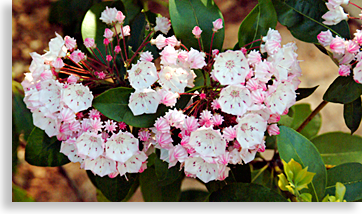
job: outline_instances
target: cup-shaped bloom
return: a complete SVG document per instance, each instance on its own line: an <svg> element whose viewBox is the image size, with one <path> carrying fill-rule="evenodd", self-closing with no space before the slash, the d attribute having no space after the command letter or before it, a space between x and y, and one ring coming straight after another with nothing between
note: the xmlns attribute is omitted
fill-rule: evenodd
<svg viewBox="0 0 362 214"><path fill-rule="evenodd" d="M139 140L132 135L131 133L127 132L119 132L118 134L114 135L109 139L107 140L106 145L106 155L113 160L118 161L123 163L125 162L134 155L138 150L139 152L138 144L139 146Z"/></svg>
<svg viewBox="0 0 362 214"><path fill-rule="evenodd" d="M140 90L145 89L151 86L158 78L157 74L157 70L155 66L152 62L146 61L141 61L137 64L134 64L131 69L127 71L128 73L129 79L131 86L137 90Z"/></svg>
<svg viewBox="0 0 362 214"><path fill-rule="evenodd" d="M151 114L156 113L158 106L160 102L160 98L159 94L155 91L151 89L145 89L141 90L137 90L133 93L131 94L128 105L134 115L135 116L140 115L145 113L147 114Z"/></svg>
<svg viewBox="0 0 362 214"><path fill-rule="evenodd" d="M222 111L233 115L242 115L246 112L248 108L252 103L250 92L245 86L239 85L230 85L221 90L220 96L218 100L218 102L220 105Z"/></svg>

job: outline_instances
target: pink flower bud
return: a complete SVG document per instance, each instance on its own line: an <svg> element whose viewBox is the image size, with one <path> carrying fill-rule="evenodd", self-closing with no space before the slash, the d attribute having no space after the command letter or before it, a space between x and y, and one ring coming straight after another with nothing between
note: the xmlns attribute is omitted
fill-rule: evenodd
<svg viewBox="0 0 362 214"><path fill-rule="evenodd" d="M280 134L279 127L278 128L277 124L271 124L273 125L269 125L267 129L269 135L271 136Z"/></svg>
<svg viewBox="0 0 362 214"><path fill-rule="evenodd" d="M244 47L243 47L240 49L245 56L247 53L247 49Z"/></svg>
<svg viewBox="0 0 362 214"><path fill-rule="evenodd" d="M218 30L223 28L223 20L220 18L216 20L213 22L213 29L211 29L215 32L219 31Z"/></svg>
<svg viewBox="0 0 362 214"><path fill-rule="evenodd" d="M157 45L155 46L159 49L161 49L166 46L166 37L165 37L161 34L160 34L155 38L157 39L151 39L151 41L150 41L152 45Z"/></svg>
<svg viewBox="0 0 362 214"><path fill-rule="evenodd" d="M116 16L116 20L120 23L122 24L125 18L124 14L120 11L118 11Z"/></svg>
<svg viewBox="0 0 362 214"><path fill-rule="evenodd" d="M59 69L63 67L64 65L64 63L62 59L60 58L58 58L54 60L53 64L54 68Z"/></svg>
<svg viewBox="0 0 362 214"><path fill-rule="evenodd" d="M76 63L78 63L84 59L85 56L86 55L79 50L77 50L73 52L70 56L71 59Z"/></svg>
<svg viewBox="0 0 362 214"><path fill-rule="evenodd" d="M330 44L330 49L331 47L332 52L337 53L344 54L345 50L345 48L344 39L341 38L337 36L337 37L332 40Z"/></svg>
<svg viewBox="0 0 362 214"><path fill-rule="evenodd" d="M142 52L140 55L140 60L143 61L147 61L152 62L153 58L153 56L151 52L149 51L145 51L147 52Z"/></svg>
<svg viewBox="0 0 362 214"><path fill-rule="evenodd" d="M126 37L126 36L130 36L130 30L131 30L129 25L124 26L122 27L123 31L123 35L121 32L120 34L120 38L123 38L123 36Z"/></svg>
<svg viewBox="0 0 362 214"><path fill-rule="evenodd" d="M279 122L280 118L281 118L279 114L274 114L270 115L270 116L268 120L268 123L275 123Z"/></svg>
<svg viewBox="0 0 362 214"><path fill-rule="evenodd" d="M201 37L200 36L202 32L201 28L197 26L195 26L192 31L192 33L197 39Z"/></svg>
<svg viewBox="0 0 362 214"><path fill-rule="evenodd" d="M360 45L362 45L362 31L357 29L356 32L355 34L354 32L354 36L355 36L353 40L359 44Z"/></svg>
<svg viewBox="0 0 362 214"><path fill-rule="evenodd" d="M95 48L95 44L94 39L90 38L86 38L84 41L84 45L88 48Z"/></svg>
<svg viewBox="0 0 362 214"><path fill-rule="evenodd" d="M104 45L108 45L110 42L110 40L106 38L103 40Z"/></svg>
<svg viewBox="0 0 362 214"><path fill-rule="evenodd" d="M107 55L106 58L106 60L110 62L113 58L111 55Z"/></svg>
<svg viewBox="0 0 362 214"><path fill-rule="evenodd" d="M212 53L213 57L215 57L219 54L219 50L218 49L214 49L213 51L212 49Z"/></svg>
<svg viewBox="0 0 362 214"><path fill-rule="evenodd" d="M356 53L358 52L360 48L358 44L355 42L351 40L349 40L346 45L346 49L348 52L354 54L352 53Z"/></svg>
<svg viewBox="0 0 362 214"><path fill-rule="evenodd" d="M204 93L202 93L198 96L200 96L200 99L206 99L206 94Z"/></svg>
<svg viewBox="0 0 362 214"><path fill-rule="evenodd" d="M322 31L322 32L318 34L317 38L320 44L324 46L326 46L330 45L331 41L333 40L333 36L331 32L329 31L331 30L326 30L328 31Z"/></svg>
<svg viewBox="0 0 362 214"><path fill-rule="evenodd" d="M178 41L174 35L173 36L166 38L165 41L166 45L169 45L175 47L175 46L179 46L180 43Z"/></svg>
<svg viewBox="0 0 362 214"><path fill-rule="evenodd" d="M104 32L104 35L103 36L108 39L110 39L108 40L112 39L114 33L108 28L106 28Z"/></svg>
<svg viewBox="0 0 362 214"><path fill-rule="evenodd" d="M73 50L76 46L76 41L75 39L68 36L65 36L64 39L66 48L69 50Z"/></svg>
<svg viewBox="0 0 362 214"><path fill-rule="evenodd" d="M73 84L77 83L77 82L79 78L73 75L70 75L67 79L67 81L69 84Z"/></svg>
<svg viewBox="0 0 362 214"><path fill-rule="evenodd" d="M114 47L116 48L114 50L116 54L120 53L121 51L120 45L119 47L118 45Z"/></svg>
<svg viewBox="0 0 362 214"><path fill-rule="evenodd" d="M104 72L102 71L103 72L98 72L98 74L97 75L99 79L105 79L106 76Z"/></svg>
<svg viewBox="0 0 362 214"><path fill-rule="evenodd" d="M338 71L340 76L349 76L350 74L350 67L346 65L343 65L343 64L339 66L339 71Z"/></svg>

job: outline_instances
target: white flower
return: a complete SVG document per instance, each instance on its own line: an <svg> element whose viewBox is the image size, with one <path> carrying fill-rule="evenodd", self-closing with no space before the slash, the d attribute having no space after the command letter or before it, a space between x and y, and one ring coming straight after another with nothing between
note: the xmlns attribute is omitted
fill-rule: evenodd
<svg viewBox="0 0 362 214"><path fill-rule="evenodd" d="M56 117L50 114L45 114L39 110L35 110L32 115L33 117L33 121L34 125L45 131L46 134L50 137L55 136L59 134L59 131L57 127L57 122Z"/></svg>
<svg viewBox="0 0 362 214"><path fill-rule="evenodd" d="M130 158L124 163L119 163L117 167L117 168L121 176L125 174L126 173L136 173L140 172L142 165L147 159L148 158L146 154L143 152L138 152Z"/></svg>
<svg viewBox="0 0 362 214"><path fill-rule="evenodd" d="M214 157L219 156L225 153L226 145L226 143L221 134L220 131L215 130L214 131L212 127L205 128L207 127L202 127L192 132L190 138L189 145L193 147L194 147L195 151L202 155L202 156L209 157Z"/></svg>
<svg viewBox="0 0 362 214"><path fill-rule="evenodd" d="M159 75L159 82L162 86L164 88L175 93L183 93L188 83L189 75L189 73L184 69L180 67L174 66L166 66L161 69L161 70L158 75Z"/></svg>
<svg viewBox="0 0 362 214"><path fill-rule="evenodd" d="M105 156L102 155L94 159L88 159L88 158L84 160L84 169L86 170L90 170L94 173L102 177L109 174L114 173L116 170L116 162L110 159Z"/></svg>
<svg viewBox="0 0 362 214"><path fill-rule="evenodd" d="M155 32L160 31L164 34L166 35L171 28L171 24L169 19L165 17L156 17L156 24L155 29L154 27Z"/></svg>
<svg viewBox="0 0 362 214"><path fill-rule="evenodd" d="M75 163L78 162L82 163L83 161L83 159L79 156L77 154L77 149L75 145L76 140L74 139L67 139L69 140L65 141L62 142L60 152L67 156L70 161Z"/></svg>
<svg viewBox="0 0 362 214"><path fill-rule="evenodd" d="M239 118L237 120L238 123L236 127L237 140L242 148L248 149L251 148L256 145L261 143L263 139L267 126L267 121L257 114L255 114L249 113L251 114L246 114Z"/></svg>
<svg viewBox="0 0 362 214"><path fill-rule="evenodd" d="M49 43L49 51L43 55L42 56L45 61L50 62L54 61L56 58L61 57L65 57L67 50L65 46L65 42L61 36L59 34L55 33L56 35L56 37L51 39Z"/></svg>
<svg viewBox="0 0 362 214"><path fill-rule="evenodd" d="M133 93L131 94L128 105L134 115L135 116L143 114L143 113L150 114L156 113L159 104L161 99L159 95L155 90L151 89L145 89L141 90L137 90Z"/></svg>
<svg viewBox="0 0 362 214"><path fill-rule="evenodd" d="M327 7L330 10L321 17L326 21L323 21L323 24L330 25L335 25L337 24L343 20L347 20L348 18L348 14L344 13L344 11L342 7L340 6L335 6L335 7L331 4L330 3L326 3Z"/></svg>
<svg viewBox="0 0 362 214"><path fill-rule="evenodd" d="M217 102L220 104L221 109L223 112L235 115L243 115L247 110L247 109L252 103L250 92L247 88L241 85L230 85L221 90L220 97Z"/></svg>
<svg viewBox="0 0 362 214"><path fill-rule="evenodd" d="M227 85L244 83L245 81L246 76L249 72L249 67L248 62L242 51L230 51L230 50L225 52L218 55L215 60L214 67L213 71L212 72L220 83L223 85Z"/></svg>
<svg viewBox="0 0 362 214"><path fill-rule="evenodd" d="M107 140L106 145L106 156L112 159L113 160L118 161L123 163L125 162L135 154L139 149L138 147L139 143L138 139L134 137L131 133L127 132L119 132L118 134L114 135L109 139Z"/></svg>
<svg viewBox="0 0 362 214"><path fill-rule="evenodd" d="M102 138L101 135L97 135L96 133L86 132L84 132L76 141L76 146L78 151L78 155L81 157L85 158L87 156L93 159L94 159L100 156L104 151L104 143Z"/></svg>
<svg viewBox="0 0 362 214"><path fill-rule="evenodd" d="M208 183L209 181L217 179L218 175L218 164L208 163L200 157L191 157L185 160L185 174L189 176L195 176L197 177L205 183Z"/></svg>
<svg viewBox="0 0 362 214"><path fill-rule="evenodd" d="M271 113L276 113L281 115L286 109L291 107L296 102L295 97L296 99L296 95L293 84L289 82L285 82L274 86L274 85L269 87L269 96L266 96L265 102L266 106L270 109Z"/></svg>
<svg viewBox="0 0 362 214"><path fill-rule="evenodd" d="M70 108L75 112L77 112L85 110L91 107L93 97L92 93L87 86L83 86L82 84L73 84L75 85L70 85L66 88L63 91L63 99L62 101Z"/></svg>
<svg viewBox="0 0 362 214"><path fill-rule="evenodd" d="M141 61L137 64L133 65L131 69L127 71L128 73L129 79L131 86L137 90L140 90L145 89L151 86L158 78L157 74L157 70L155 66L152 62L146 61Z"/></svg>
<svg viewBox="0 0 362 214"><path fill-rule="evenodd" d="M361 61L358 63L357 64L353 70L353 77L355 81L355 82L360 83L362 83L362 61Z"/></svg>
<svg viewBox="0 0 362 214"><path fill-rule="evenodd" d="M105 23L111 25L113 23L117 22L116 16L117 18L118 10L115 8L108 8L108 6L106 6L106 8L101 14L100 20L101 20Z"/></svg>

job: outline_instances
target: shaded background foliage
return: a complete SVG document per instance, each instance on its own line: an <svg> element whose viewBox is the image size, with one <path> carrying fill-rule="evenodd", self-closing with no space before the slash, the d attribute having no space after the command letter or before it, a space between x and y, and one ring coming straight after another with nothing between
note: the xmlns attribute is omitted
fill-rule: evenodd
<svg viewBox="0 0 362 214"><path fill-rule="evenodd" d="M79 22L90 6L101 0L77 0L67 1L43 0L35 1L13 0L13 14L12 18L13 28L12 36L13 40L13 79L21 83L22 72L26 72L31 61L29 53L34 51L41 53L47 48L49 39L54 37L54 30L64 36L69 35L81 41ZM105 200L101 192L97 192L84 170L80 170L78 164L70 163L61 168L54 168L34 167L24 161L24 154L25 140L30 132L29 130L18 130L17 121L19 117L13 112L13 150L14 157L20 157L13 159L13 169L15 173L13 179L15 185L14 190L17 198L12 200L61 201L100 201ZM305 105L294 108L314 109L321 100L324 93L337 76L337 68L329 58L321 53L318 49L311 44L303 43L292 37L286 28L279 24L275 27L281 32L284 44L290 41L297 41L299 59L305 60L301 65L303 74L301 87L312 87L320 85L312 96L297 103L309 103L311 106ZM232 48L237 43L239 27L242 21L251 10L257 5L258 1L254 0L242 1L230 1L214 0L224 16L225 28L224 48ZM315 130L320 129L319 134L331 131L350 131L343 121L343 105L330 104L321 113L321 119L310 124L315 126ZM200 200L204 198L206 189L204 185L195 180L187 179L182 182L182 189L192 189L200 189L196 192L197 197L191 198L189 191L180 195L180 200ZM164 5L165 1L149 1L149 9L154 12L169 17L168 10ZM275 183L265 183L266 179L270 173L276 173L267 169L260 174L257 182L271 188L276 188ZM304 116L297 114L290 118L285 118L284 122L297 127L300 122ZM21 106L18 102L21 96L17 91L13 89L13 105L17 108ZM139 201L143 200L138 189L130 201ZM254 177L263 166L256 166L253 173ZM302 133L309 138L313 138L317 133ZM355 134L362 135L361 129L357 129ZM328 185L333 190L332 182L328 180ZM210 183L209 188L220 188ZM269 148L272 148L273 139L271 139ZM312 139L313 144L319 139ZM352 26L351 32L355 31ZM152 169L148 172L153 174ZM18 149L16 144L20 145Z"/></svg>

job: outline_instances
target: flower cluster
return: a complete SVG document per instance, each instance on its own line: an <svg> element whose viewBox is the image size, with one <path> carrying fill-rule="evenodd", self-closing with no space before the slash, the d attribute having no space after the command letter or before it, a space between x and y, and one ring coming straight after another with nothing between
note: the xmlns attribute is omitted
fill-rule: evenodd
<svg viewBox="0 0 362 214"><path fill-rule="evenodd" d="M361 51L362 43L362 32L358 28L354 34L354 38L350 40L347 40L338 36L334 36L330 30L324 31L318 34L317 38L320 44L329 49L333 53L333 57L339 62L339 76L349 76L351 73L351 69L353 72L353 79L358 83L362 83L362 55ZM349 0L341 1L343 0L336 1L338 0L330 0L327 6L334 7L340 7L339 4L348 4ZM335 23L324 23L330 25ZM344 10L341 8L342 12Z"/></svg>
<svg viewBox="0 0 362 214"><path fill-rule="evenodd" d="M268 57L264 60L258 51L252 51L245 56L244 52L240 50L234 51L230 50L219 54L212 60L213 68L210 73L212 87L195 96L196 100L183 110L171 109L163 117L159 117L149 132L151 137L144 140L161 150L161 158L169 163L169 167L173 167L179 161L187 176L199 178L206 183L212 180L224 180L228 175L229 169L228 164L237 164L248 163L254 159L256 152L263 152L265 148L264 135L266 131L271 135L279 134L278 122L281 114L286 114L288 110L295 102L296 95L295 91L299 84L298 77L301 75L294 42L281 47L281 37L277 31L270 29L267 36L262 39L266 41L261 48L266 51ZM181 81L187 81L186 74Z"/></svg>
<svg viewBox="0 0 362 214"><path fill-rule="evenodd" d="M257 152L263 152L265 148L264 136L266 132L270 135L279 135L278 121L294 103L301 73L294 42L281 46L281 37L278 31L270 29L265 37L256 41L261 41L260 52L252 49L230 50L221 53L217 50L212 50L208 53L192 48L188 49L175 36L165 37L171 27L170 21L163 17L156 17L156 25L150 28L149 34L134 54L129 58L125 40L131 33L130 27L124 24L125 15L115 8L106 8L102 13L100 19L110 27L105 29L103 43L106 50L103 55L92 38L85 38L84 44L94 56L87 56L77 48L75 39L58 35L49 42L49 51L42 55L31 53L33 60L22 84L25 91L24 101L33 114L34 124L45 131L49 137L56 136L62 143L60 152L66 155L70 161L80 163L81 167L98 175L112 177L145 171L147 167L147 157L156 149L160 149L160 158L169 163L169 168L179 164L187 176L196 177L206 183L213 180L224 180L229 174L229 164L246 164L253 160ZM99 95L99 85L110 88L122 86L135 89L129 98L128 106L134 116L155 113L161 103L170 109L156 120L153 127L140 129L137 134L132 134L133 128L121 121L115 122L92 107L93 97ZM191 95L191 99L184 109L175 109L178 98L184 95ZM155 60L151 52L142 50L149 43L156 46L160 54L160 60ZM212 38L224 26L221 18L213 21ZM195 88L196 69L204 78L203 85ZM116 62L117 58L123 61L127 71L121 75ZM191 33L200 41L201 28L196 25Z"/></svg>

